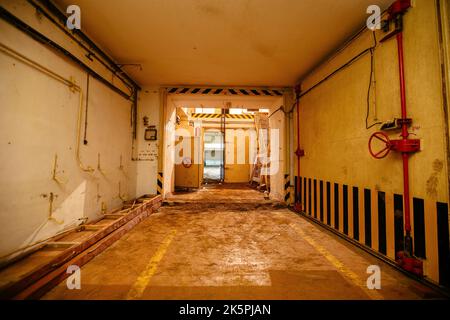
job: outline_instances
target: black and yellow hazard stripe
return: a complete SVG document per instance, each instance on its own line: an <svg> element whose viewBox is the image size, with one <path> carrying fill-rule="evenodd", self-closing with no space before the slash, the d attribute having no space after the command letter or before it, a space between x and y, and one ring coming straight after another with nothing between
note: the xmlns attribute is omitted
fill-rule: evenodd
<svg viewBox="0 0 450 320"><path fill-rule="evenodd" d="M185 94L208 95L213 95L236 96L282 96L286 89L287 88L246 88L224 87L219 88L217 87L168 87L166 89L168 94Z"/></svg>
<svg viewBox="0 0 450 320"><path fill-rule="evenodd" d="M191 118L202 119L217 119L222 117L222 114L215 114L197 113L193 113L192 115L191 113ZM250 120L254 120L254 115L248 114L225 114L225 117L229 119L233 119Z"/></svg>
<svg viewBox="0 0 450 320"><path fill-rule="evenodd" d="M226 118L235 119L249 120L253 120L254 119L254 115L248 114L225 114Z"/></svg>
<svg viewBox="0 0 450 320"><path fill-rule="evenodd" d="M162 195L163 193L163 172L158 172L157 179L157 195Z"/></svg>
<svg viewBox="0 0 450 320"><path fill-rule="evenodd" d="M193 113L192 115L191 113L191 118L202 119L212 119L221 118L222 115L220 114L215 114L197 113Z"/></svg>
<svg viewBox="0 0 450 320"><path fill-rule="evenodd" d="M303 203L304 214L324 225L359 243L363 246L382 255L391 260L395 261L396 253L404 250L403 196L378 190L304 177L295 177L294 195L297 203ZM429 278L443 286L450 287L450 265L448 204L431 199L424 199L412 196L411 201L411 220L414 256L422 260L424 264L425 275Z"/></svg>
<svg viewBox="0 0 450 320"><path fill-rule="evenodd" d="M285 174L284 177L284 188L285 196L284 198L285 202L289 204L290 203L291 193L290 178L289 174Z"/></svg>

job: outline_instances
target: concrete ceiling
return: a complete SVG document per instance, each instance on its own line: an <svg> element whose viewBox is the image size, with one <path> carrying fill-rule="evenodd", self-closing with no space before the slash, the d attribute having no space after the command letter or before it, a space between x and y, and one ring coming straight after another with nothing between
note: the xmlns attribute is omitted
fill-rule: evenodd
<svg viewBox="0 0 450 320"><path fill-rule="evenodd" d="M81 28L119 63L141 63L143 70L130 66L123 67L142 86L185 84L260 86L291 86L362 27L367 19L366 8L372 4L378 4L384 10L393 0L116 0L55 0L62 10L72 3L81 7Z"/></svg>

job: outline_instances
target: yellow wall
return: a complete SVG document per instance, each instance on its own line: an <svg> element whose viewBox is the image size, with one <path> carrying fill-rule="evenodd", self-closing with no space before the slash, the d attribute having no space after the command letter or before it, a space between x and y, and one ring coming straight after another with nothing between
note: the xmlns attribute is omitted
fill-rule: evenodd
<svg viewBox="0 0 450 320"><path fill-rule="evenodd" d="M403 194L401 155L393 152L384 160L376 160L369 155L368 142L370 135L378 129L378 125L367 131L365 127L366 103L370 70L370 54L366 55L300 99L301 135L301 146L305 151L305 156L301 158L301 169L300 176L339 184L340 189L344 184L349 186L349 195L353 186L372 190L372 237L372 248L378 252L376 204L375 191L386 191L387 209L387 249L389 258L394 258L393 241L393 217L392 200L393 194ZM411 156L410 162L411 197L425 199L425 229L427 257L424 261L425 275L432 281L438 281L436 201L448 203L448 167L445 140L445 125L443 113L441 79L439 59L436 10L434 1L416 0L416 6L407 13L404 20L404 41L408 116L413 119L410 138L421 138L422 151ZM375 53L375 73L376 85L373 91L369 124L377 120L389 120L400 117L400 104L396 38L379 44L382 34L379 30L376 34L378 43ZM371 31L367 30L331 59L321 65L302 82L302 91L305 91L373 43ZM399 131L389 135L393 139L399 138ZM339 228L342 233L342 221Z"/></svg>

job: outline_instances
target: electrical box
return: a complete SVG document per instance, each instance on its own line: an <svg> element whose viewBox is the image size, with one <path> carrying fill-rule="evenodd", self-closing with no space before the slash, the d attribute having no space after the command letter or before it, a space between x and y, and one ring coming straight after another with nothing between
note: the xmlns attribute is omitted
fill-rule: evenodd
<svg viewBox="0 0 450 320"><path fill-rule="evenodd" d="M151 126L145 130L145 134L144 139L147 141L153 141L157 140L157 130L155 126Z"/></svg>

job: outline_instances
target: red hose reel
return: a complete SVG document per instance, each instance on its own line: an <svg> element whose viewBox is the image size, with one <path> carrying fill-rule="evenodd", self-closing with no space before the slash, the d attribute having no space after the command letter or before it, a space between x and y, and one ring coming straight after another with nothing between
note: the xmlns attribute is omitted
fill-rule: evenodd
<svg viewBox="0 0 450 320"><path fill-rule="evenodd" d="M394 151L404 153L412 153L420 151L420 139L403 139L391 140L386 133L380 131L372 134L369 140L369 152L374 158L378 159L382 159L386 157L390 152L390 151ZM374 144L377 140L382 142L384 145L381 149L374 151Z"/></svg>

